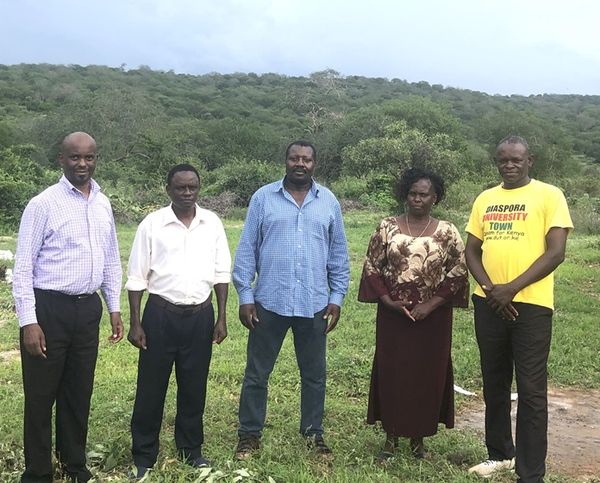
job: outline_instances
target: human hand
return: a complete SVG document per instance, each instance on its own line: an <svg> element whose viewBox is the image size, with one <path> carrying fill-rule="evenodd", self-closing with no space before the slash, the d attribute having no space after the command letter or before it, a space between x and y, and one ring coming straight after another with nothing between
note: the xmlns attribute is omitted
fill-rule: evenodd
<svg viewBox="0 0 600 483"><path fill-rule="evenodd" d="M386 295L381 298L381 300L384 306L390 310L395 311L405 316L414 322L415 320L411 313L407 308L404 302L397 300L393 300L388 296L390 295Z"/></svg>
<svg viewBox="0 0 600 483"><path fill-rule="evenodd" d="M218 319L214 327L213 334L213 344L220 344L227 336L227 328L225 319Z"/></svg>
<svg viewBox="0 0 600 483"><path fill-rule="evenodd" d="M47 360L46 349L47 351L46 345L45 336L43 331L39 324L36 323L30 324L23 327L23 343L28 353L34 357L41 357Z"/></svg>
<svg viewBox="0 0 600 483"><path fill-rule="evenodd" d="M416 304L410 312L410 314L414 322L415 321L425 319L433 310L433 306L428 301L422 303Z"/></svg>
<svg viewBox="0 0 600 483"><path fill-rule="evenodd" d="M122 320L120 312L111 312L110 315L111 326L112 328L112 333L108 340L112 343L116 343L122 340L124 333L124 329Z"/></svg>
<svg viewBox="0 0 600 483"><path fill-rule="evenodd" d="M145 350L147 349L145 333L140 323L136 324L132 324L129 331L127 338L130 343L137 348Z"/></svg>
<svg viewBox="0 0 600 483"><path fill-rule="evenodd" d="M239 320L247 329L252 330L256 327L254 326L259 323L259 318L258 320L255 304L242 304L239 308Z"/></svg>
<svg viewBox="0 0 600 483"><path fill-rule="evenodd" d="M341 308L338 305L330 303L327 308L322 318L328 320L328 324L326 328L324 333L327 334L335 328L340 317Z"/></svg>
<svg viewBox="0 0 600 483"><path fill-rule="evenodd" d="M499 284L495 285L483 285L481 286L486 296L486 301L491 308L501 317L506 320L514 321L519 314L515 307L512 304L512 300L516 294L515 290L508 284Z"/></svg>

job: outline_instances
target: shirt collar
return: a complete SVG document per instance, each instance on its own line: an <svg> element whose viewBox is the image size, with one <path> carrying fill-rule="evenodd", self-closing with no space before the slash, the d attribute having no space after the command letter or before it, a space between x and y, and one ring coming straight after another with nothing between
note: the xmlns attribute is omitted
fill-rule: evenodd
<svg viewBox="0 0 600 483"><path fill-rule="evenodd" d="M312 180L311 186L309 191L311 192L314 197L318 196L321 185L319 185L313 177ZM285 189L284 184L285 177L275 182L273 187L273 191L277 192L278 191L282 191Z"/></svg>
<svg viewBox="0 0 600 483"><path fill-rule="evenodd" d="M173 223L182 224L175 214L172 208L172 202L164 210L162 222L163 226ZM197 203L195 205L195 216L190 225L190 229L195 227L198 225L207 221L207 218L204 210L199 207Z"/></svg>
<svg viewBox="0 0 600 483"><path fill-rule="evenodd" d="M69 181L63 173L59 181L59 184L63 185L67 190L71 192L74 190L79 193L83 193ZM101 189L97 182L96 183L94 179L90 179L90 198L96 195Z"/></svg>

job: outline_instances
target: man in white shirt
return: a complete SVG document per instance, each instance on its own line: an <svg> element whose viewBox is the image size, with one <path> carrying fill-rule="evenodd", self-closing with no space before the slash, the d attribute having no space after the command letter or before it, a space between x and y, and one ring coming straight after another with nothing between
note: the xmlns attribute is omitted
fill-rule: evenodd
<svg viewBox="0 0 600 483"><path fill-rule="evenodd" d="M132 440L132 452L138 480L156 463L159 446L159 436L167 388L173 364L177 367L177 413L175 423L175 442L181 457L191 466L198 467L211 464L202 456L203 424L207 379L211 355L212 343L221 343L227 335L226 320L226 306L231 260L224 228L217 215L196 205L200 183L198 171L190 164L181 164L172 168L168 174L166 190L171 200L171 205L149 214L139 226L133 244L129 261L127 287L129 299L131 324L128 339L139 350L137 390L131 424ZM140 312L142 294L146 289L150 293L141 319ZM217 317L216 324L211 299L213 287L217 298Z"/></svg>

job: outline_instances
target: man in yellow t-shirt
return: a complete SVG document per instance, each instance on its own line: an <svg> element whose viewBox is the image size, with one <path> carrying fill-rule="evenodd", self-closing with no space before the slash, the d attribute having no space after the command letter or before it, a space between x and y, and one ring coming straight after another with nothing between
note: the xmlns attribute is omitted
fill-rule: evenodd
<svg viewBox="0 0 600 483"><path fill-rule="evenodd" d="M476 334L479 347L486 407L485 428L489 459L468 471L487 477L497 471L515 467L521 483L543 482L547 444L547 362L551 338L553 306L553 272L564 259L567 234L573 227L564 195L557 187L529 178L529 170L533 162L526 140L518 136L508 136L497 145L495 162L503 181L501 185L482 192L475 200L467 227L466 255L468 267L478 284L473 295ZM514 367L518 393L516 449L512 438L510 414L511 404L510 395Z"/></svg>

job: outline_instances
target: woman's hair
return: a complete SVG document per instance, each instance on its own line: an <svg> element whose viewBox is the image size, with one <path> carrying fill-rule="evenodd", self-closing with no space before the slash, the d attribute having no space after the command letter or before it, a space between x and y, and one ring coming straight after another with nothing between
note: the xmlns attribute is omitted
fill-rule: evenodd
<svg viewBox="0 0 600 483"><path fill-rule="evenodd" d="M426 179L430 181L437 197L435 204L437 204L445 197L445 184L442 177L431 171L419 168L407 168L396 181L394 193L397 201L401 203L407 199L408 193L413 184L422 179Z"/></svg>

